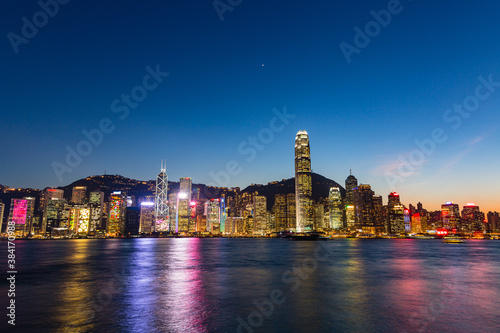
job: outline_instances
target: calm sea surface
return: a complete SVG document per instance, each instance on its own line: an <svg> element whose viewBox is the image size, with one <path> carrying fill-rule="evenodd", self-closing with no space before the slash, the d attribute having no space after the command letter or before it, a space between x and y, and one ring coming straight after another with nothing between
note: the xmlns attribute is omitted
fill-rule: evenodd
<svg viewBox="0 0 500 333"><path fill-rule="evenodd" d="M361 240L351 239L320 242L302 242L279 239L218 239L177 238L167 239L16 241L17 280L16 285L16 331L31 332L347 332L500 332L500 241L470 240L464 244L445 244L438 240ZM6 327L6 279L1 283L3 316L0 328ZM1 253L6 253L7 243L1 242Z"/></svg>

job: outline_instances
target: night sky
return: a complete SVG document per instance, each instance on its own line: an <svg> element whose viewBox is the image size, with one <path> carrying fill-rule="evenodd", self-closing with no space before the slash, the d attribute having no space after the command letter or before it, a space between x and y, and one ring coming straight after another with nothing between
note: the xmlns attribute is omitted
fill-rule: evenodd
<svg viewBox="0 0 500 333"><path fill-rule="evenodd" d="M474 201L483 210L500 210L499 143L500 81L500 3L496 1L446 1L402 0L399 5L393 1L219 1L219 15L212 1L73 1L59 5L58 12L44 22L37 1L3 0L0 5L2 40L0 54L1 77L0 184L16 187L62 186L89 175L116 174L142 180L154 179L159 170L161 159L166 159L169 180L191 177L194 183L245 187L252 183L264 183L294 176L294 138L299 129L309 132L313 171L343 184L350 167L360 183L368 183L386 201L390 190L398 191L404 204L422 202L427 209L437 209L447 200L461 205ZM107 131L87 156L69 166L66 162L67 148L74 149L86 138L83 133L103 126ZM353 51L357 26L364 35L367 22L376 20L370 11L380 12L390 7L393 12L387 26L369 24L371 36L346 58L340 46L349 44ZM209 174L226 170L229 160L234 174L227 182L218 182ZM24 29L32 37L23 38L23 25L33 23L34 14L40 26L37 33ZM466 100L473 111L459 114L447 110ZM249 137L260 135L265 140L252 150ZM289 115L285 122L272 120L276 113L283 114L285 108ZM134 92L140 101L123 102L121 98ZM414 141L435 142L420 149ZM400 159L413 161L410 172ZM66 168L57 177L54 165ZM478 85L489 80L495 81L487 87Z"/></svg>

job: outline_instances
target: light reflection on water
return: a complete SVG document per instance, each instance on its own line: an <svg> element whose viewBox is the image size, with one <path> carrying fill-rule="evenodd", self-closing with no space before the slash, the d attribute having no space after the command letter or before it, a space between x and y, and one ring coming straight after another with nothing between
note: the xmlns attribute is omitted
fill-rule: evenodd
<svg viewBox="0 0 500 333"><path fill-rule="evenodd" d="M447 244L432 240L362 240L350 239L326 242L296 242L278 239L200 239L196 238L144 239L118 240L18 241L16 247L18 274L16 301L18 305L16 329L20 331L98 332L235 332L242 320L246 321L257 309L255 303L263 304L275 289L282 291L286 298L283 304L275 304L271 315L264 315L256 327L240 328L242 332L342 332L358 331L373 332L431 332L438 331L471 332L494 332L500 327L500 310L498 303L500 292L500 241L470 241L465 244ZM325 260L315 260L314 250L321 244L330 251ZM298 274L289 271L295 267L304 268Z"/></svg>

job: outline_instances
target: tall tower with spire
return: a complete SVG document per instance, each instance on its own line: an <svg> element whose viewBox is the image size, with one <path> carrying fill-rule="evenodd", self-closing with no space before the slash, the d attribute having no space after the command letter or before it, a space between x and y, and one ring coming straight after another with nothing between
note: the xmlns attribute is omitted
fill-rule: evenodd
<svg viewBox="0 0 500 333"><path fill-rule="evenodd" d="M295 141L295 180L296 214L296 228L298 232L309 231L313 229L312 192L311 166L310 149L308 133L305 131L299 131L296 136Z"/></svg>
<svg viewBox="0 0 500 333"><path fill-rule="evenodd" d="M165 231L169 231L169 220L168 197L168 177L166 173L166 161L162 160L161 165L161 170L156 179L155 206L155 231L160 232Z"/></svg>
<svg viewBox="0 0 500 333"><path fill-rule="evenodd" d="M358 187L358 182L356 178L352 175L352 171L350 168L350 174L347 178L345 182L346 194L346 205L345 207L346 211L345 218L346 216L346 221L345 225L349 228L353 228L355 224L355 217L356 211L355 213L354 196L354 188Z"/></svg>

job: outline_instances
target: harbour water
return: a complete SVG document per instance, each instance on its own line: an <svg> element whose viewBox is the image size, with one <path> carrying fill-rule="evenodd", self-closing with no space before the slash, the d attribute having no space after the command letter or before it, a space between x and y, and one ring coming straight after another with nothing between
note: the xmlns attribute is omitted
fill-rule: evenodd
<svg viewBox="0 0 500 333"><path fill-rule="evenodd" d="M500 331L500 241L472 240L462 244L445 244L439 240L385 239L364 240L354 239L302 242L278 239L160 238L90 240L16 241L16 331L27 332L351 332L493 332ZM2 284L2 295L7 285L5 280ZM2 327L7 324L4 313Z"/></svg>

